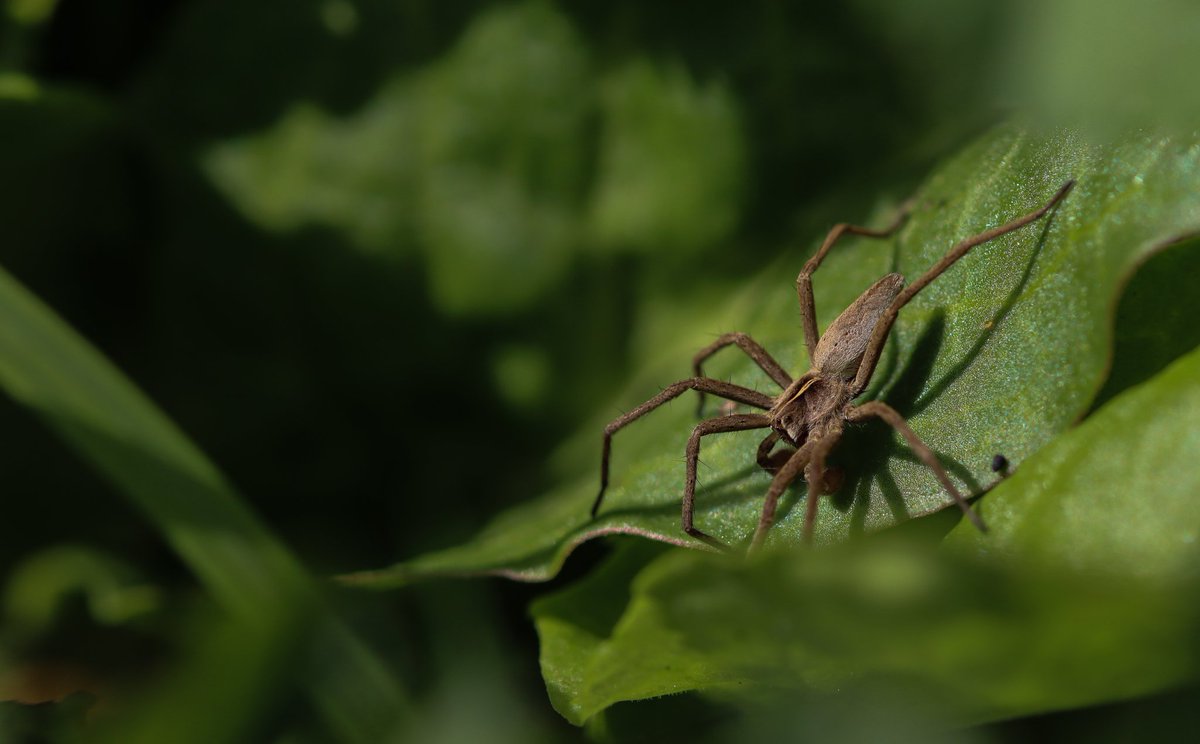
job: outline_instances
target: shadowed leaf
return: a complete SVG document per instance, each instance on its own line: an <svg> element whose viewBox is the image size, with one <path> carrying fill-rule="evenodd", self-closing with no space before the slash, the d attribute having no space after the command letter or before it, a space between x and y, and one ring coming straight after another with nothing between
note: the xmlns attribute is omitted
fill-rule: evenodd
<svg viewBox="0 0 1200 744"><path fill-rule="evenodd" d="M655 560L633 580L630 599L611 595L598 577L538 602L534 609L543 643L542 667L558 711L578 724L613 703L696 689L743 701L832 693L879 681L936 703L926 712L941 723L962 724L1135 697L1183 682L1199 670L1195 652L1197 536L1200 532L1200 471L1193 456L1200 444L1200 351L1195 351L1149 382L1125 393L1033 457L984 501L992 533L983 536L961 523L943 548L904 540L898 534L821 551L777 551L750 562L680 550ZM597 632L592 618L621 607L620 619ZM596 576L620 570L621 555Z"/></svg>

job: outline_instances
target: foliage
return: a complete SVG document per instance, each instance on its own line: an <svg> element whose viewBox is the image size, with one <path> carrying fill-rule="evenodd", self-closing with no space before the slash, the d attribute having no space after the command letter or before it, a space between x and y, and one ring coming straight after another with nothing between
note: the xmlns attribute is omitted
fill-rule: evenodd
<svg viewBox="0 0 1200 744"><path fill-rule="evenodd" d="M539 602L535 611L543 641L542 667L557 709L579 723L616 702L696 689L748 700L841 690L882 678L916 699L939 702L921 711L940 725L1006 718L1139 696L1194 677L1195 579L1200 511L1194 498L1200 475L1186 464L1200 437L1200 352L1193 352L1147 383L1115 399L1081 425L1038 452L981 502L992 532L981 536L967 523L958 524L941 550L903 534L806 554L778 550L746 563L691 552L675 552L639 566L629 597L613 591L614 575L629 580L629 556L619 555L587 582Z"/></svg>
<svg viewBox="0 0 1200 744"><path fill-rule="evenodd" d="M6 740L255 741L837 740L980 740L1158 735L1195 723L1194 451L1196 444L1197 181L1196 8L1183 0L1103 3L864 1L824 5L463 0L126 0L120 4L13 0L0 13L0 456L6 519L0 521L0 737ZM849 488L821 505L819 550L796 549L798 485L765 553L750 561L698 551L677 530L682 444L696 418L686 398L623 431L615 441L614 486L598 521L588 520L602 423L687 372L691 353L723 330L750 331L794 371L804 366L791 277L835 219L880 224L912 193L916 207L895 240L841 245L815 279L822 323L885 270L915 276L958 239L1039 205L1069 176L1079 185L1046 220L975 251L904 310L870 393L896 404L974 494L993 484L990 456L1003 451L1015 472L976 501L992 531L974 534L885 426L863 426L838 449ZM753 435L705 441L699 523L731 543L748 536L767 477L752 467ZM770 389L754 367L733 350L711 361L712 374ZM449 577L483 574L552 581L551 586Z"/></svg>
<svg viewBox="0 0 1200 744"><path fill-rule="evenodd" d="M866 396L879 396L898 409L948 466L964 492L979 493L990 480L992 453L1001 452L1016 465L1084 415L1110 363L1111 330L1109 310L1134 267L1152 252L1200 228L1200 207L1187 195L1200 186L1200 148L1194 141L1140 136L1100 149L1066 133L1042 138L1005 126L975 143L931 177L915 197L918 203L892 249L863 240L831 256L814 281L826 323L874 279L891 270L916 278L957 241L1034 209L1070 177L1079 185L1046 222L980 247L927 289L903 311L892 335L896 339ZM577 458L584 477L544 498L508 511L468 544L381 572L351 577L362 583L399 583L424 573L489 572L528 578L550 577L577 543L603 534L626 533L701 548L678 530L679 460L691 428L689 405L677 403L620 432L614 440L614 481L599 519L588 519L598 475ZM897 436L879 426L846 440L834 457L848 477L839 497L823 500L818 516L818 539L831 543L945 507L949 497ZM705 439L702 451L710 484L697 490L697 524L729 544L745 540L752 531L770 475L751 466L758 437L752 432ZM672 350L682 361L708 337L729 329L747 330L797 374L805 367L802 338L795 328L794 299L778 261L728 304L734 309L722 317L700 316ZM775 541L799 544L803 511L786 505L770 537ZM741 385L760 386L761 374L747 358L722 368ZM596 448L601 422L591 422L568 447L572 454ZM639 382L637 397L648 398L654 389ZM677 362L679 378L689 370Z"/></svg>

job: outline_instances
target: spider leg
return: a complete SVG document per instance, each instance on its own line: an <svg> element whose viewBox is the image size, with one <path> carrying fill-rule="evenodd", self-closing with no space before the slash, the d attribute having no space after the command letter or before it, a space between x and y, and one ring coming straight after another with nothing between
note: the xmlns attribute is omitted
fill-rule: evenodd
<svg viewBox="0 0 1200 744"><path fill-rule="evenodd" d="M845 223L836 224L828 234L819 250L804 265L796 280L796 285L800 306L807 353L811 364L819 340L811 278L835 243L844 235L849 234L875 238L887 238L895 232L906 218L911 205L911 200L902 205L892 223L885 228L877 230Z"/></svg>
<svg viewBox="0 0 1200 744"><path fill-rule="evenodd" d="M770 417L763 414L735 414L701 422L695 427L687 445L686 454L686 476L682 507L682 529L688 534L720 550L729 550L728 546L721 541L703 532L694 526L694 502L700 441L701 437L712 434L766 428L770 426Z"/></svg>
<svg viewBox="0 0 1200 744"><path fill-rule="evenodd" d="M786 462L794 450L782 450L773 454L772 450L781 437L778 432L772 431L760 444L757 450L756 461L761 468L773 474L777 472Z"/></svg>
<svg viewBox="0 0 1200 744"><path fill-rule="evenodd" d="M982 532L987 532L986 525L954 486L935 453L924 443L895 409L881 401L870 401L851 408L846 417L848 421L859 421L871 417L881 418L899 432L906 440L910 448L934 474L942 486L951 496L974 526Z"/></svg>
<svg viewBox="0 0 1200 744"><path fill-rule="evenodd" d="M889 333L900 309L918 293L973 248L1037 220L1043 216L1069 192L1075 182L1071 180L1066 182L1044 206L1009 222L966 239L950 249L942 259L924 274L902 290L876 324L859 366L851 389L853 397L861 394L869 384Z"/></svg>
<svg viewBox="0 0 1200 744"><path fill-rule="evenodd" d="M601 480L600 489L591 509L591 514L594 518L601 504L608 483L609 463L612 437L615 432L649 412L689 390L697 390L765 410L770 409L774 401L770 396L733 384L701 377L697 377L674 383L649 400L610 422L604 429L601 462Z"/></svg>
<svg viewBox="0 0 1200 744"><path fill-rule="evenodd" d="M721 349L731 345L736 345L743 351L774 381L783 389L792 383L792 378L782 366L759 344L746 334L738 332L722 334L714 342L697 352L693 360L694 373L696 377L703 377L702 366L703 362ZM702 414L704 400L704 392L700 390L697 416Z"/></svg>
<svg viewBox="0 0 1200 744"><path fill-rule="evenodd" d="M749 550L753 552L760 547L773 523L778 501L783 492L799 477L808 461L817 441L811 439L790 455L787 461L776 472L768 490L759 522L754 533Z"/></svg>
<svg viewBox="0 0 1200 744"><path fill-rule="evenodd" d="M841 437L841 430L839 429L828 434L819 440L814 447L805 471L805 477L808 489L803 530L803 539L806 544L812 544L816 513L820 497L825 490L826 458L833 447Z"/></svg>

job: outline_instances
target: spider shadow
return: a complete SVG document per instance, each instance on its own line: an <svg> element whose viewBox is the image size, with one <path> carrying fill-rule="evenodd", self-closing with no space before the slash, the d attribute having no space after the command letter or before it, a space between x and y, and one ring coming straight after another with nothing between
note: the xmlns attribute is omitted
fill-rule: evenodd
<svg viewBox="0 0 1200 744"><path fill-rule="evenodd" d="M851 532L862 534L865 530L872 485L876 482L888 508L896 522L906 521L912 516L888 464L895 459L917 464L922 464L892 428L881 420L870 420L861 425L847 427L842 439L830 455L830 465L842 468L845 474L844 486L831 497L831 504L840 512L850 514ZM944 312L938 311L932 317L918 339L906 364L887 388L886 402L907 419L918 410L918 399L944 341L946 325ZM947 471L966 484L973 494L981 488L970 470L961 463L942 452L935 453ZM790 499L783 507L790 510L798 500ZM929 471L929 478L936 483L934 474Z"/></svg>
<svg viewBox="0 0 1200 744"><path fill-rule="evenodd" d="M696 515L697 519L696 526L703 530L709 531L702 522L702 513L716 507L735 506L745 502L747 494L740 486L761 470L756 464L750 464L723 476L702 482L698 482L695 494ZM657 516L679 515L681 511L681 498L655 506L638 506L619 508L604 512L605 516L622 515L637 517L649 514ZM766 486L761 490L765 497ZM682 498L683 491L681 486L679 494Z"/></svg>
<svg viewBox="0 0 1200 744"><path fill-rule="evenodd" d="M984 328L968 351L963 355L962 359L937 380L919 400L914 401L910 411L901 411L906 416L922 412L960 378L986 344L993 336L1000 324L1014 309L1020 296L1029 282L1036 259L1044 247L1051 225L1051 220L1046 220L1043 224L1018 281L1009 292L999 309Z"/></svg>

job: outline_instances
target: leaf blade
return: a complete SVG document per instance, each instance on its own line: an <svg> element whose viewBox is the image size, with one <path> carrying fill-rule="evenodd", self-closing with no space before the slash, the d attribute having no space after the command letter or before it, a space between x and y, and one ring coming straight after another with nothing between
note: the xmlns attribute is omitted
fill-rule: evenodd
<svg viewBox="0 0 1200 744"><path fill-rule="evenodd" d="M260 523L218 471L178 428L105 358L12 277L0 269L0 383L12 397L34 411L152 521L224 609L257 633L301 620L344 661L340 681L328 674L314 677L310 688L320 707L350 741L367 741L398 724L408 707L399 684L321 602L316 586L283 544ZM354 699L329 682L353 680Z"/></svg>
<svg viewBox="0 0 1200 744"><path fill-rule="evenodd" d="M634 580L632 596L610 634L585 648L570 649L555 642L568 617L559 612L547 623L555 596L534 608L544 647L558 655L542 659L549 678L567 668L586 670L558 710L578 724L614 703L694 689L748 698L829 691L859 680L892 679L935 696L951 724L961 724L1136 697L1194 678L1200 670L1191 649L1200 607L1195 600L1200 528L1200 468L1193 456L1200 441L1200 350L1195 350L1148 382L1125 393L1033 457L987 498L990 532L984 536L962 523L938 549L894 536L801 553L783 551L746 563L678 550L654 562ZM1143 485L1156 495L1151 504L1143 497ZM597 597L574 598L580 604L596 603Z"/></svg>
<svg viewBox="0 0 1200 744"><path fill-rule="evenodd" d="M993 478L988 466L997 451L1017 465L1083 415L1110 365L1113 310L1126 279L1144 258L1179 237L1200 231L1200 206L1191 196L1200 186L1200 140L1141 134L1100 146L1068 131L1039 136L1011 123L987 134L934 173L919 193L915 211L899 234L892 259L878 243L861 241L837 247L814 279L819 318L828 322L876 277L893 270L916 277L960 240L1037 208L1067 179L1076 178L1076 188L1047 218L977 248L919 294L901 313L868 396L882 398L905 415L965 492L981 492ZM492 573L530 580L550 578L576 543L602 534L625 533L701 548L677 527L683 470L678 461L695 420L678 400L622 431L614 442L613 481L598 519L585 519L595 481L585 450L597 447L602 422L591 422L565 450L579 480L502 515L471 543L358 577L360 585L386 587L428 575ZM888 430L871 426L848 434L834 453L834 462L848 471L843 493L820 503L816 539L831 543L941 509L951 503L936 481ZM778 277L791 275L801 263L787 256L731 299L725 315L708 307L658 347L661 352L632 383L623 409L655 392L652 384L688 374L683 360L717 333L737 329L748 331L790 369L800 370L804 355L791 292ZM696 524L726 543L742 543L752 531L770 476L753 467L756 437L743 433L704 439ZM770 542L799 543L802 530L798 488L784 499ZM763 376L747 361L731 356L713 365L712 374L761 388ZM681 349L672 363L666 352Z"/></svg>

